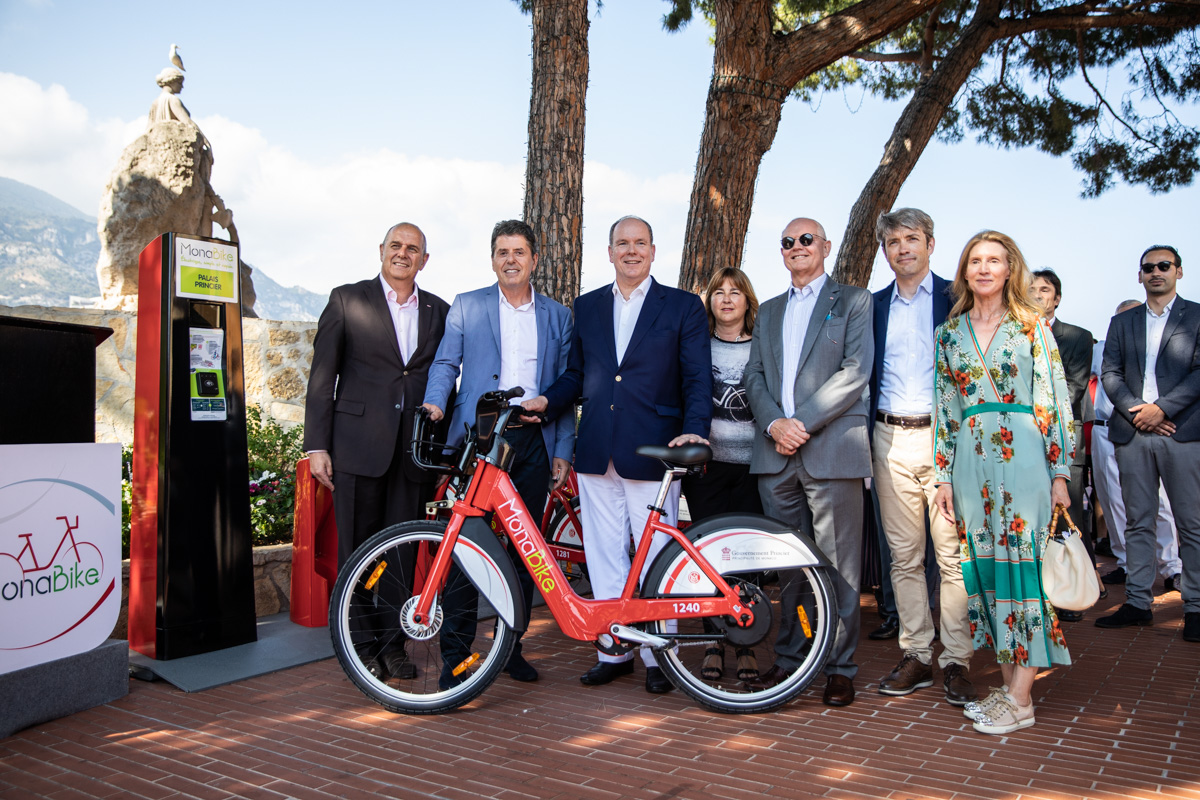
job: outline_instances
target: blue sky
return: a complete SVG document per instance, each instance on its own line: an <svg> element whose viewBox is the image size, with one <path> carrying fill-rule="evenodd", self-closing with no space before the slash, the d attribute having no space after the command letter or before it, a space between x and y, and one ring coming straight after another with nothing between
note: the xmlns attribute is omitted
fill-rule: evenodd
<svg viewBox="0 0 1200 800"><path fill-rule="evenodd" d="M521 213L530 75L530 22L510 0L466 0L454 3L400 2L210 2L201 6L140 2L0 0L0 175L35 185L94 215L121 149L141 132L170 43L177 43L188 71L182 98L214 145L214 186L235 213L246 259L283 283L322 291L376 272L378 241L391 222L408 218L427 230L431 258L421 285L446 297L491 282L487 239L494 221ZM1055 267L1064 280L1062 318L1087 326L1100 338L1118 301L1142 295L1135 279L1138 256L1147 244L1167 241L1181 249L1186 267L1180 294L1189 296L1188 266L1200 257L1195 222L1200 190L1192 186L1161 197L1123 186L1096 200L1079 199L1080 178L1067 161L1028 151L998 151L966 142L951 146L933 143L897 200L929 211L938 226L934 269L949 278L965 240L982 227L1013 234L1033 265ZM591 24L584 209L584 289L612 280L605 250L607 227L617 216L636 212L654 223L658 250L654 274L665 283L675 282L713 54L705 24L674 35L660 29L666 3L649 0L607 0ZM784 290L787 278L778 253L778 231L794 216L820 219L837 246L851 206L874 167L901 107L852 93L825 96L817 105L788 101L774 146L763 160L743 265L763 299ZM877 257L871 289L891 280L885 262Z"/></svg>

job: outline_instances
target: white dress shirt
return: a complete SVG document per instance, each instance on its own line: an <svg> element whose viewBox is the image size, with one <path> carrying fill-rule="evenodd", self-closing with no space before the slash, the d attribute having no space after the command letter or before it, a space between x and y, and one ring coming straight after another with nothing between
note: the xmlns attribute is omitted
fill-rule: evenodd
<svg viewBox="0 0 1200 800"><path fill-rule="evenodd" d="M524 400L538 395L537 374L538 337L533 294L528 302L515 307L510 303L504 293L499 291L499 316L501 361L499 376L499 388L504 390L520 385L524 390ZM514 398L510 403L518 406L523 398Z"/></svg>
<svg viewBox="0 0 1200 800"><path fill-rule="evenodd" d="M817 278L802 288L790 287L782 330L783 346L781 396L781 407L786 417L792 417L795 412L794 388L799 366L799 360L808 326L818 297L827 277L823 271Z"/></svg>
<svg viewBox="0 0 1200 800"><path fill-rule="evenodd" d="M614 297L614 330L616 349L616 358L618 366L622 361L638 319L652 278L648 275L645 280L632 290L628 299L623 296L617 283L614 281L612 289Z"/></svg>
<svg viewBox="0 0 1200 800"><path fill-rule="evenodd" d="M1173 307L1174 299L1165 306L1161 315L1155 315L1146 303L1146 350L1145 375L1142 399L1147 403L1154 403L1159 397L1156 373L1156 363L1167 319Z"/></svg>
<svg viewBox="0 0 1200 800"><path fill-rule="evenodd" d="M405 365L409 361L417 345L418 335L419 309L418 290L415 284L412 292L408 299L402 304L398 303L397 294L380 273L380 279L394 326L401 355Z"/></svg>
<svg viewBox="0 0 1200 800"><path fill-rule="evenodd" d="M882 371L879 388L879 409L892 414L906 416L931 415L934 380L933 291L933 274L928 272L911 299L902 298L896 286L893 291L890 303Z"/></svg>

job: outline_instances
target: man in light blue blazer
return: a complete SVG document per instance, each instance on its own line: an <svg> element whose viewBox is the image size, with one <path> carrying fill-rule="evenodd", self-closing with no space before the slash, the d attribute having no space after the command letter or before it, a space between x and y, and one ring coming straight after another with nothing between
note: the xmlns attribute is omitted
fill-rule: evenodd
<svg viewBox="0 0 1200 800"><path fill-rule="evenodd" d="M491 236L492 266L499 281L491 286L457 295L447 316L445 332L430 370L424 405L435 421L443 417L461 368L461 379L452 411L447 446L456 447L462 443L467 426L474 426L476 402L485 392L522 386L526 398L537 396L564 372L572 337L571 313L563 305L534 291L530 279L539 259L536 237L529 225L517 219L498 222ZM566 481L574 446L574 415L565 415L550 423L515 421L504 435L516 453L509 475L534 520L540 520L552 474L556 486ZM470 655L475 626L476 590L464 577L453 575L445 593L446 622L443 628L442 645L444 664L440 681L445 689L462 680L452 670ZM536 681L537 670L524 659L519 638L525 626L520 624L517 644L505 670L517 681ZM534 581L512 547L508 549L520 580L527 610L532 608Z"/></svg>

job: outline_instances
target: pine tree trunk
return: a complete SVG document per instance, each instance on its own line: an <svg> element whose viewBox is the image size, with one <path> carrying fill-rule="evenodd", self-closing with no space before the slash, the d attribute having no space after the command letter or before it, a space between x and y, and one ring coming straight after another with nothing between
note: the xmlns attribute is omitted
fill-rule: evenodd
<svg viewBox="0 0 1200 800"><path fill-rule="evenodd" d="M710 86L684 240L679 288L699 293L705 289L709 278L719 268L741 265L746 231L751 213L755 186L762 157L769 150L778 129L783 102L791 88L770 83L771 0L730 1L715 3L716 33L713 76Z"/></svg>
<svg viewBox="0 0 1200 800"><path fill-rule="evenodd" d="M989 47L1000 37L1001 30L996 24L997 6L994 1L982 4L958 43L939 64L931 76L918 87L899 118L885 147L881 162L862 190L852 209L832 276L839 282L865 287L870 279L878 243L875 237L875 225L879 214L891 210L898 193L916 165L957 93Z"/></svg>
<svg viewBox="0 0 1200 800"><path fill-rule="evenodd" d="M528 130L528 150L525 186L524 219L532 226L540 242L539 266L532 279L536 290L569 306L579 292L582 258L582 225L585 104L589 68L587 0L534 0L532 7L532 86Z"/></svg>

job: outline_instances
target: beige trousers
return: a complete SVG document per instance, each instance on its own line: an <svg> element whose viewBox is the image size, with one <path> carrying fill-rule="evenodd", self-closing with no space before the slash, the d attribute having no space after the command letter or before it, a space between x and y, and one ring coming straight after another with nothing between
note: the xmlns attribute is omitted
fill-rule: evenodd
<svg viewBox="0 0 1200 800"><path fill-rule="evenodd" d="M942 668L953 662L969 668L973 647L967 611L967 601L961 569L959 540L953 526L944 520L934 504L936 490L933 461L932 428L906 429L876 421L873 442L873 479L886 538L892 554L891 576L900 623L899 646L905 654L916 655L925 665L932 662L934 625L928 602L929 594L924 571L926 518L941 575L940 596L941 640L945 649L938 660Z"/></svg>

